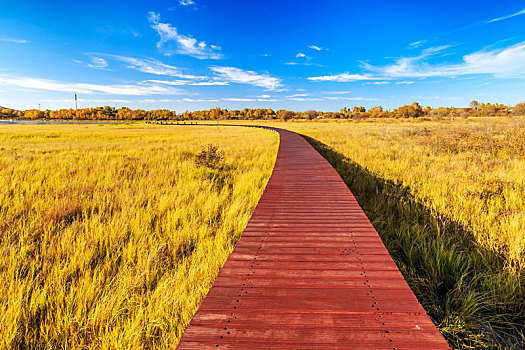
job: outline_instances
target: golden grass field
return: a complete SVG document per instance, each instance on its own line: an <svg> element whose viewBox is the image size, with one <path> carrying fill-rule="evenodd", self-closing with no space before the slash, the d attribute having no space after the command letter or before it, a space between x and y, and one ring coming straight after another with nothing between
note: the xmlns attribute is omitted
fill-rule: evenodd
<svg viewBox="0 0 525 350"><path fill-rule="evenodd" d="M157 126L138 123L115 125L0 125L0 275L8 283L0 284L0 348L171 348L175 344L247 222L269 176L276 155L278 136L258 129L209 126ZM454 348L525 348L525 118L511 117L446 120L383 120L290 122L239 121L235 124L259 124L286 128L304 135L332 163L357 198L423 306ZM226 153L224 165L218 169L195 166L194 156L207 144L215 144Z"/></svg>
<svg viewBox="0 0 525 350"><path fill-rule="evenodd" d="M258 129L203 127L167 127L144 124L91 125L0 125L0 281L0 349L104 349L173 348L249 219L268 179L277 153L278 138L276 134ZM217 145L224 153L224 163L218 168L196 167L194 156L208 144Z"/></svg>
<svg viewBox="0 0 525 350"><path fill-rule="evenodd" d="M380 234L388 249L421 302L454 348L525 348L525 118L511 117L506 118L475 118L452 120L400 120L392 119L355 121L279 122L271 125L292 130L311 138L310 142L331 162L348 185Z"/></svg>

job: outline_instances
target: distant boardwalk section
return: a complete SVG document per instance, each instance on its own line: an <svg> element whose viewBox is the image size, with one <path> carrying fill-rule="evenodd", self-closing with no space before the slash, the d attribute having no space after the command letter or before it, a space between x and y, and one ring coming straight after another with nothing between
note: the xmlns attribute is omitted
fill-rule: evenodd
<svg viewBox="0 0 525 350"><path fill-rule="evenodd" d="M448 345L417 300L384 246L380 238L352 194L331 165L302 137L290 131L274 129L280 133L281 140L274 171L248 225L181 339L177 349L403 349L449 349Z"/></svg>

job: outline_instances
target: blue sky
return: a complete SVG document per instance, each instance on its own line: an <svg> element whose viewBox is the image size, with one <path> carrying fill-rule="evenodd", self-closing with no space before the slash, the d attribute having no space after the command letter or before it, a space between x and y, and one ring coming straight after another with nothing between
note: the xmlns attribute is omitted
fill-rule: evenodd
<svg viewBox="0 0 525 350"><path fill-rule="evenodd" d="M0 1L0 105L19 109L38 108L69 108L74 106L73 93L79 94L79 107L108 105L147 109L166 108L178 111L204 109L218 106L229 109L260 108L303 110L310 109L336 111L343 107L381 105L389 109L416 101L425 106L467 106L470 101L497 102L513 105L525 99L525 1L519 1L270 1L230 1L182 0L139 2L121 1Z"/></svg>

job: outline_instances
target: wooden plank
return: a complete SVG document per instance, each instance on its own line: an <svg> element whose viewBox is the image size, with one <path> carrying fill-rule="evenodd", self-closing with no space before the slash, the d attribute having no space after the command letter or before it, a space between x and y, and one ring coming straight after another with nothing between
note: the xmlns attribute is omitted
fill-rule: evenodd
<svg viewBox="0 0 525 350"><path fill-rule="evenodd" d="M264 193L234 250L219 273L212 287L185 331L178 346L179 349L403 349L449 349L448 345L419 303L387 251L379 236L353 196L335 170L301 136L288 131L269 128L280 133L281 140L275 166Z"/></svg>

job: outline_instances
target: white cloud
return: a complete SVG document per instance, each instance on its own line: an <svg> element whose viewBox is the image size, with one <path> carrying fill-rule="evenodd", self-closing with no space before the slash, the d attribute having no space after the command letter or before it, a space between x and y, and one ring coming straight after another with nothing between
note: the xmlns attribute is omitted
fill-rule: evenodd
<svg viewBox="0 0 525 350"><path fill-rule="evenodd" d="M3 37L5 38L0 38L0 42L6 42L20 44L26 44L30 42L24 39L11 38L7 38Z"/></svg>
<svg viewBox="0 0 525 350"><path fill-rule="evenodd" d="M324 49L320 47L315 45L311 45L307 47L310 47L308 48L318 51L320 51Z"/></svg>
<svg viewBox="0 0 525 350"><path fill-rule="evenodd" d="M319 101L322 99L318 98L313 98L303 97L289 97L288 99L290 100L302 102Z"/></svg>
<svg viewBox="0 0 525 350"><path fill-rule="evenodd" d="M331 100L339 100L358 101L377 101L380 100L376 98L358 97L352 97L334 96L327 96L326 99Z"/></svg>
<svg viewBox="0 0 525 350"><path fill-rule="evenodd" d="M126 99L87 99L79 97L78 98L78 102L81 103L97 103L109 105L113 105L116 103L124 104L125 103L132 103L133 101ZM42 100L42 102L47 103L71 103L73 99L69 98L71 99L46 99Z"/></svg>
<svg viewBox="0 0 525 350"><path fill-rule="evenodd" d="M294 62L288 62L284 64L288 65L297 65L300 63Z"/></svg>
<svg viewBox="0 0 525 350"><path fill-rule="evenodd" d="M186 85L199 86L225 86L230 85L230 82L220 81L214 80L216 81L206 81L196 82L188 84Z"/></svg>
<svg viewBox="0 0 525 350"><path fill-rule="evenodd" d="M255 97L257 97L267 99L267 98L271 98L273 96L268 95L264 94L266 95L260 95Z"/></svg>
<svg viewBox="0 0 525 350"><path fill-rule="evenodd" d="M329 75L313 77L306 78L311 81L322 82L326 81L337 82L348 82L366 80L378 80L384 78L380 78L367 74L360 74L340 73L342 74Z"/></svg>
<svg viewBox="0 0 525 350"><path fill-rule="evenodd" d="M179 100L171 99L141 99L143 100L139 100L136 102L143 103L169 103L176 102Z"/></svg>
<svg viewBox="0 0 525 350"><path fill-rule="evenodd" d="M91 68L104 70L108 67L108 63L105 59L98 57L91 57L91 63L88 63L87 66Z"/></svg>
<svg viewBox="0 0 525 350"><path fill-rule="evenodd" d="M420 41L413 42L409 44L409 48L418 48L425 44L428 41L426 40L418 40Z"/></svg>
<svg viewBox="0 0 525 350"><path fill-rule="evenodd" d="M300 94L296 94L288 96L287 97L289 98L304 97L310 96L310 94L306 93L298 93Z"/></svg>
<svg viewBox="0 0 525 350"><path fill-rule="evenodd" d="M223 86L230 85L230 83L228 82L211 80L213 81L202 81L180 80L172 80L168 81L164 80L148 80L148 82L152 82L152 83L168 85L175 86L180 86L184 85L193 86L214 86L212 85Z"/></svg>
<svg viewBox="0 0 525 350"><path fill-rule="evenodd" d="M196 3L192 0L179 0L179 4L183 6L194 6L195 4Z"/></svg>
<svg viewBox="0 0 525 350"><path fill-rule="evenodd" d="M221 100L225 101L240 102L250 102L257 101L257 99L247 98L224 98Z"/></svg>
<svg viewBox="0 0 525 350"><path fill-rule="evenodd" d="M183 99L176 101L179 102L218 102L221 100L215 99L199 99L183 98Z"/></svg>
<svg viewBox="0 0 525 350"><path fill-rule="evenodd" d="M149 83L111 85L107 85L83 83L70 83L47 79L28 77L23 77L8 75L0 75L0 86L16 87L20 88L73 93L96 94L107 94L122 95L143 96L161 94L169 95L180 94L181 90Z"/></svg>
<svg viewBox="0 0 525 350"><path fill-rule="evenodd" d="M347 94L351 92L352 91L325 91L322 93L327 94L334 94L338 95L343 94Z"/></svg>
<svg viewBox="0 0 525 350"><path fill-rule="evenodd" d="M416 82L412 81L399 81L395 83L397 84L401 84L408 85L413 84Z"/></svg>
<svg viewBox="0 0 525 350"><path fill-rule="evenodd" d="M497 18L495 18L491 20L487 21L487 23L491 23L507 19L524 14L525 14L525 9L522 10L517 12L510 15L505 16Z"/></svg>
<svg viewBox="0 0 525 350"><path fill-rule="evenodd" d="M103 56L117 60L128 64L127 68L133 69L141 72L150 74L159 75L169 76L187 79L191 79L196 80L203 79L206 77L185 74L177 67L170 65L166 64L155 59L146 59L123 56L107 54L95 54L93 55Z"/></svg>
<svg viewBox="0 0 525 350"><path fill-rule="evenodd" d="M521 77L525 76L525 41L515 45L503 48L488 50L482 50L463 56L461 63L452 63L430 64L423 59L439 51L431 51L425 50L419 57L399 58L394 64L385 66L373 66L365 63L362 68L373 72L383 77L392 78L417 78L440 77L452 77L464 75L483 74L489 74L496 77L513 78Z"/></svg>
<svg viewBox="0 0 525 350"><path fill-rule="evenodd" d="M377 81L375 82L367 82L363 84L365 85L386 85L390 83L386 81Z"/></svg>
<svg viewBox="0 0 525 350"><path fill-rule="evenodd" d="M208 46L204 41L199 41L190 35L179 34L176 28L170 24L160 22L160 14L153 12L148 12L148 18L151 28L157 31L160 37L157 47L166 51L167 55L174 53L191 56L200 59L218 59L223 58L223 55L217 52L221 49L219 46L213 45ZM172 41L175 45L175 49L167 48L165 46L170 44Z"/></svg>
<svg viewBox="0 0 525 350"><path fill-rule="evenodd" d="M309 62L312 60L312 57L308 56L305 54L301 52L298 52L295 57L299 59L302 63L293 62L285 63L288 65L295 65L299 64L306 65L312 65L314 64Z"/></svg>
<svg viewBox="0 0 525 350"><path fill-rule="evenodd" d="M208 68L214 73L218 79L223 81L235 83L248 84L265 88L269 90L274 90L282 86L280 78L273 77L268 74L261 74L251 71L239 69L240 68L230 67L212 66Z"/></svg>
<svg viewBox="0 0 525 350"><path fill-rule="evenodd" d="M459 63L428 63L426 59L443 51L451 46L434 47L423 50L419 56L397 58L393 64L382 66L375 66L365 62L360 67L366 72L355 74L345 73L314 77L309 77L308 80L313 81L350 82L354 81L391 80L417 78L446 77L454 77L466 75L476 75L485 74L500 78L518 78L525 77L525 41L514 45L502 48L481 50L470 54L464 55ZM400 84L412 84L405 80Z"/></svg>

